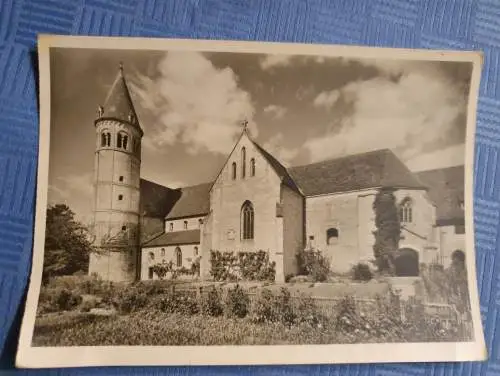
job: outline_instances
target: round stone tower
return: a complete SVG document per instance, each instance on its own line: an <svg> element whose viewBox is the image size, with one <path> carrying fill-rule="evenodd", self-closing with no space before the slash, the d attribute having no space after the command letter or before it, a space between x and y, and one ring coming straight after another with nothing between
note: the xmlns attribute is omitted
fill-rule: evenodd
<svg viewBox="0 0 500 376"><path fill-rule="evenodd" d="M105 280L116 281L134 281L138 275L138 259L140 243L139 229L140 219L140 181L141 141L143 134L130 95L121 64L118 73L105 101L103 106L99 106L95 126L96 134L94 176L94 233L97 252L91 255L89 265L89 274L95 273Z"/></svg>

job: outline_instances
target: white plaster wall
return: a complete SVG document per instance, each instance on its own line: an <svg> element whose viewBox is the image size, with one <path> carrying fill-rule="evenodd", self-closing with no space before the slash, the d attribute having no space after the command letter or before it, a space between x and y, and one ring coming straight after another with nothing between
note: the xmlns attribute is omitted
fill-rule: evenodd
<svg viewBox="0 0 500 376"><path fill-rule="evenodd" d="M442 226L438 228L440 239L440 247L441 261L445 268L449 267L452 261L451 257L452 253L456 250L460 250L464 252L466 257L472 257L468 253L466 249L466 243L465 234L457 234L455 230L455 226Z"/></svg>
<svg viewBox="0 0 500 376"><path fill-rule="evenodd" d="M141 280L145 280L149 279L149 268L159 263L172 261L175 268L177 260L175 251L178 246L181 250L182 254L182 266L186 268L190 269L196 258L201 255L200 244L190 244L188 245L180 245L152 247L146 247L142 248L141 257ZM198 255L196 255L195 248L198 248ZM155 274L152 279L159 279ZM154 254L154 259L150 256ZM163 256L162 249L164 253Z"/></svg>
<svg viewBox="0 0 500 376"><path fill-rule="evenodd" d="M204 220L204 216L199 216L197 217L181 218L179 219L165 220L165 232L178 231L193 230L201 228L199 221ZM187 228L184 227L184 222L187 222ZM173 230L169 229L172 224Z"/></svg>
<svg viewBox="0 0 500 376"><path fill-rule="evenodd" d="M330 259L332 270L338 273L345 273L350 271L353 265L361 259L359 236L359 215L368 216L365 209L359 213L358 204L358 197L360 192L326 195L306 198L306 234L308 245L311 241L310 237L314 236L313 246L321 251ZM338 229L339 236L335 244L327 245L327 239L326 232L328 228L334 228Z"/></svg>

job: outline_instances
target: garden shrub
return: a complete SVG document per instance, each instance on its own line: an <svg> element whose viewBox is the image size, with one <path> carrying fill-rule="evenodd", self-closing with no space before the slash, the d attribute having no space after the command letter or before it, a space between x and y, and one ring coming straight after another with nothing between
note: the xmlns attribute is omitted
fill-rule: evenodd
<svg viewBox="0 0 500 376"><path fill-rule="evenodd" d="M275 300L275 310L277 314L277 319L282 323L289 326L295 322L296 316L294 312L293 302L290 291L286 288L282 287L279 294Z"/></svg>
<svg viewBox="0 0 500 376"><path fill-rule="evenodd" d="M311 276L315 282L322 282L326 281L330 273L330 263L327 257L326 257L318 250L303 250L297 254L297 260L300 271L300 274L305 274Z"/></svg>
<svg viewBox="0 0 500 376"><path fill-rule="evenodd" d="M298 296L295 323L301 325L313 326L317 326L323 321L325 321L325 319L319 310L313 298L310 295L302 294Z"/></svg>
<svg viewBox="0 0 500 376"><path fill-rule="evenodd" d="M218 316L222 315L223 311L222 297L220 291L213 286L206 295L202 297L202 313L211 316Z"/></svg>
<svg viewBox="0 0 500 376"><path fill-rule="evenodd" d="M278 313L276 310L276 301L275 297L272 292L268 289L262 289L258 295L253 305L252 310L252 321L260 323L273 322L278 321Z"/></svg>
<svg viewBox="0 0 500 376"><path fill-rule="evenodd" d="M90 312L90 310L97 307L98 305L98 304L97 300L93 299L94 300L87 300L82 302L80 306L80 311L85 313Z"/></svg>
<svg viewBox="0 0 500 376"><path fill-rule="evenodd" d="M373 274L370 269L370 268L367 264L363 263L359 263L355 265L354 265L352 269L352 279L355 281L369 281L373 278Z"/></svg>
<svg viewBox="0 0 500 376"><path fill-rule="evenodd" d="M77 307L82 301L81 295L75 293L68 289L58 287L56 288L42 287L40 294L39 301L39 313L55 312L60 311L68 311L73 309Z"/></svg>
<svg viewBox="0 0 500 376"><path fill-rule="evenodd" d="M148 299L147 295L141 288L136 285L132 285L125 288L121 289L117 291L113 297L111 297L111 302L117 311L122 314L126 314L136 312L142 309L146 306Z"/></svg>
<svg viewBox="0 0 500 376"><path fill-rule="evenodd" d="M248 295L238 284L228 290L225 302L225 307L226 315L230 317L235 317L242 318L246 316L249 310L250 301Z"/></svg>
<svg viewBox="0 0 500 376"><path fill-rule="evenodd" d="M198 300L193 292L185 291L176 291L174 292L170 292L159 296L154 299L151 305L156 309L166 313L177 313L188 316L193 315L200 313L200 306Z"/></svg>

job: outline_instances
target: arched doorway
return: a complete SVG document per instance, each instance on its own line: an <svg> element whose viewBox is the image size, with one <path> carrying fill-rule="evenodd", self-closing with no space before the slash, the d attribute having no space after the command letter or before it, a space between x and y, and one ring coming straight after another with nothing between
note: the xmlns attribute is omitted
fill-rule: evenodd
<svg viewBox="0 0 500 376"><path fill-rule="evenodd" d="M395 256L394 261L395 275L403 277L414 276L419 276L419 255L417 251L411 248L402 248L398 250Z"/></svg>
<svg viewBox="0 0 500 376"><path fill-rule="evenodd" d="M465 254L462 250L458 249L451 254L451 262L452 266L461 268L465 268Z"/></svg>

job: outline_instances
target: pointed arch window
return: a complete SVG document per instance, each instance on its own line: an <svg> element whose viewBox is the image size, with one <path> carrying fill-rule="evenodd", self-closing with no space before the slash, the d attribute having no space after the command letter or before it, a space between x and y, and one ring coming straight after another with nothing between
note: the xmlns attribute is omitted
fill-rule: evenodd
<svg viewBox="0 0 500 376"><path fill-rule="evenodd" d="M117 148L125 149L126 151L127 147L128 141L128 136L127 134L123 132L119 132L117 136Z"/></svg>
<svg viewBox="0 0 500 376"><path fill-rule="evenodd" d="M408 197L404 199L403 199L399 207L399 218L401 223L412 223L413 219L413 201Z"/></svg>
<svg viewBox="0 0 500 376"><path fill-rule="evenodd" d="M231 171L232 180L236 180L237 171L237 167L236 162L233 162L232 165L232 173Z"/></svg>
<svg viewBox="0 0 500 376"><path fill-rule="evenodd" d="M244 240L249 240L254 239L254 209L252 203L246 200L242 206L241 213L241 238Z"/></svg>
<svg viewBox="0 0 500 376"><path fill-rule="evenodd" d="M241 150L241 174L242 178L245 178L246 174L246 149L244 146Z"/></svg>
<svg viewBox="0 0 500 376"><path fill-rule="evenodd" d="M252 158L250 160L250 176L255 176L255 160L256 159Z"/></svg>
<svg viewBox="0 0 500 376"><path fill-rule="evenodd" d="M182 252L180 248L181 247L176 247L175 252L176 259L176 263L177 267L182 267Z"/></svg>
<svg viewBox="0 0 500 376"><path fill-rule="evenodd" d="M101 147L109 147L111 144L111 136L110 132L106 131L103 131L101 134Z"/></svg>

